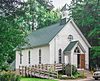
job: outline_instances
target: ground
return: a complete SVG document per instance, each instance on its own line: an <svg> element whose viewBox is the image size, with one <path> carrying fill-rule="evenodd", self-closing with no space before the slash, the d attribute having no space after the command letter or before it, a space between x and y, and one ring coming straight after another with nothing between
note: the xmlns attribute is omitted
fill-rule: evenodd
<svg viewBox="0 0 100 81"><path fill-rule="evenodd" d="M56 80L51 80L45 79L33 78L22 78L21 81L58 81Z"/></svg>

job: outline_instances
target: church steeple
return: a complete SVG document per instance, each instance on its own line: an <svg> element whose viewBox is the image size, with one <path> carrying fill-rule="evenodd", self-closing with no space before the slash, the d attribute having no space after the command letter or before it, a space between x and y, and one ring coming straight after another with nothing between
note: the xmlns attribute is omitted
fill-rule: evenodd
<svg viewBox="0 0 100 81"><path fill-rule="evenodd" d="M65 24L66 22L69 18L68 13L69 15L68 6L66 3L61 10L61 24Z"/></svg>

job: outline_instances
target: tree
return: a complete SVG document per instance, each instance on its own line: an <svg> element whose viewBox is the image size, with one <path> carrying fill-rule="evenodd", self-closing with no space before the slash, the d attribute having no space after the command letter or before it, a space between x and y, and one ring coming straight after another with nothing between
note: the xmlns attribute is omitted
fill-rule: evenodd
<svg viewBox="0 0 100 81"><path fill-rule="evenodd" d="M17 9L21 9L19 8L23 7L24 3L24 1L20 0L0 0L0 15L7 16L14 14L12 15L16 14Z"/></svg>
<svg viewBox="0 0 100 81"><path fill-rule="evenodd" d="M0 32L0 66L1 70L3 66L5 66L6 63L11 63L15 58L15 56L14 51L13 51L16 46L23 41L24 38L23 38L25 35L23 31L19 29L21 28L16 24L12 18L11 16L11 18L9 17L8 19L3 17L0 17L0 29L1 27Z"/></svg>
<svg viewBox="0 0 100 81"><path fill-rule="evenodd" d="M40 4L35 0L27 0L27 2L22 2L22 0L0 0L0 13L1 11L0 16L0 69L3 70L3 69L5 70L7 65L8 63L8 65L15 60L15 53L14 49L20 44L21 44L25 43L24 39L26 35L28 35L31 31L32 33L32 28L34 31L34 27L37 27L37 29L41 28L45 26L47 26L51 24L55 23L59 20L59 16L58 16L57 12L53 11L50 11L44 8L45 7L40 5L42 4ZM37 26L33 25L36 23L37 23Z"/></svg>
<svg viewBox="0 0 100 81"><path fill-rule="evenodd" d="M52 11L49 10L43 6L40 6L42 5L35 0L28 0L25 4L22 11L22 15L17 16L17 20L19 21L20 20L21 25L25 28L29 29L30 31L34 30L34 28L38 29L44 27L55 23L58 22L58 21L60 17L58 13L59 12L54 11L50 10ZM17 12L18 14L18 11Z"/></svg>
<svg viewBox="0 0 100 81"><path fill-rule="evenodd" d="M23 3L19 0L0 0L0 70L4 70L7 68L5 67L9 65L9 63L11 63L15 58L15 57L13 49L20 43L21 43L25 34L21 29L21 26L20 28L16 22L15 22L14 18L17 18L14 16L16 16L15 14L17 10L18 9L19 9L18 5L20 5Z"/></svg>
<svg viewBox="0 0 100 81"><path fill-rule="evenodd" d="M96 60L96 58L100 56L100 50L99 47L100 49L100 26L99 21L100 23L100 19L99 15L100 17L99 9L100 11L100 7L99 4L100 6L100 1L98 0L72 0L71 5L69 7L70 14L69 14L74 20L85 36L93 47L92 46L91 53L91 59L95 59ZM98 49L99 49L99 51L97 51ZM96 61L95 62L96 65Z"/></svg>

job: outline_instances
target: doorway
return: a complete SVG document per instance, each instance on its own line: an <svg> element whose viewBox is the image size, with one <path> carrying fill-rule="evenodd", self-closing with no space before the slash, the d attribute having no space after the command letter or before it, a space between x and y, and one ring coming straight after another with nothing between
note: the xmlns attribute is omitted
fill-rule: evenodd
<svg viewBox="0 0 100 81"><path fill-rule="evenodd" d="M80 54L77 54L77 68L80 68Z"/></svg>
<svg viewBox="0 0 100 81"><path fill-rule="evenodd" d="M84 68L85 70L85 54L77 54L77 68Z"/></svg>

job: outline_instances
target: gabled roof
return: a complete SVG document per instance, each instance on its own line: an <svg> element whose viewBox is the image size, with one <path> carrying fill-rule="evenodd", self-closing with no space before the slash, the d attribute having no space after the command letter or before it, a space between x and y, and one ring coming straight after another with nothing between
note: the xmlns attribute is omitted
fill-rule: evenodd
<svg viewBox="0 0 100 81"><path fill-rule="evenodd" d="M70 42L70 44L65 48L64 52L67 51L71 51L74 46L75 46L78 41L74 41Z"/></svg>
<svg viewBox="0 0 100 81"><path fill-rule="evenodd" d="M26 44L25 46L22 46L21 48L38 47L38 46L46 45L49 44L50 41L56 36L57 33L65 26L65 24L62 25L59 23L41 29L33 31L31 34L27 36L25 40L27 40L28 41L28 44ZM28 45L29 44L29 45Z"/></svg>
<svg viewBox="0 0 100 81"><path fill-rule="evenodd" d="M86 51L79 41L73 41L71 42L70 42L68 46L64 49L64 52L69 52L73 49L76 44L80 47L83 52L85 53Z"/></svg>
<svg viewBox="0 0 100 81"><path fill-rule="evenodd" d="M81 32L72 19L70 20L69 20L64 24L60 24L60 22L56 24L46 27L43 28L38 30L33 31L30 35L29 35L24 39L29 43L23 46L21 46L22 49L27 48L38 47L39 46L48 45L51 40L56 36L63 27L65 27L65 25L69 22L71 22L73 26L82 38L89 48L90 47L91 47L87 40L86 39ZM76 42L72 42L74 43L70 43L72 44L67 48L65 49L70 50L72 47ZM18 48L17 48L14 50L18 50Z"/></svg>

